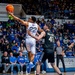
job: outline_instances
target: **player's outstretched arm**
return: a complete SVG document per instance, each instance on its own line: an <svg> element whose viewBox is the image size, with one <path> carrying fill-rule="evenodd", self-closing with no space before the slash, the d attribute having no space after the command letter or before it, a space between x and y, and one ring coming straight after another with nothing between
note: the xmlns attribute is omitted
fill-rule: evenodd
<svg viewBox="0 0 75 75"><path fill-rule="evenodd" d="M74 43L72 43L67 47L72 48L74 45Z"/></svg>
<svg viewBox="0 0 75 75"><path fill-rule="evenodd" d="M28 31L27 29L28 34L35 39L38 40L38 36L34 36L29 29Z"/></svg>
<svg viewBox="0 0 75 75"><path fill-rule="evenodd" d="M41 26L38 26L38 30L42 33L38 36L38 40L39 40L45 36L46 34L44 30L39 27Z"/></svg>
<svg viewBox="0 0 75 75"><path fill-rule="evenodd" d="M34 36L28 29L28 33L29 35L37 40L39 40L45 36L45 31L38 26L38 30L42 33L38 35L40 36Z"/></svg>
<svg viewBox="0 0 75 75"><path fill-rule="evenodd" d="M14 19L18 21L22 24L26 26L28 26L28 22L21 19L14 15L13 13L9 12L7 13L12 16Z"/></svg>

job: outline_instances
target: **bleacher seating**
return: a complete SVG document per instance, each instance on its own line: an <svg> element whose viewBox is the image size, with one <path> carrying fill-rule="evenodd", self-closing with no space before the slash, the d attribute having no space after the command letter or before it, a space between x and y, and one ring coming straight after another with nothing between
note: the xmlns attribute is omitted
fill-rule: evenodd
<svg viewBox="0 0 75 75"><path fill-rule="evenodd" d="M13 3L13 4L15 8L15 13L17 16L23 18L21 17L25 17L25 13L28 15L43 15L45 16L41 19L43 20L39 20L40 17L38 17L38 21L37 22L42 29L45 24L45 22L50 22L52 23L52 27L51 31L53 32L55 36L55 40L58 41L56 40L60 40L61 44L64 48L65 52L65 56L67 56L68 48L69 45L74 42L75 44L75 23L73 23L73 22L75 18L74 15L75 17L75 9L74 9L75 7L74 0L68 1L70 0L39 0L33 1L35 0L31 1L33 0L16 0L16 2L13 1L15 0L8 0L4 2L4 0L0 0L1 3L6 3L2 5L4 6L0 8L0 16L3 16L1 17L0 22L1 20L0 25L0 50L2 55L4 51L8 51L10 54L10 52L12 48L15 44L16 43L18 43L18 46L19 48L21 43L25 44L25 38L26 30L25 30L26 28L25 27L21 25L22 24L16 21L8 19L10 18L7 19L4 18L7 17L7 15L5 7L8 3ZM71 19L73 20L71 21L72 23L62 23L62 20L59 19ZM75 56L75 45L71 48L71 52L73 53L72 56ZM22 11L21 9L25 10L23 11L25 12L24 15L20 14L21 10ZM35 59L34 63L36 63L38 60ZM54 44L55 48L56 46L56 41ZM57 23L55 20L55 19L58 19ZM47 18L49 20L44 20ZM27 62L28 63L29 63L28 59ZM41 52L36 53L38 54ZM3 17L4 17L3 20L2 17ZM0 58L2 56L1 54ZM5 22L2 21L4 20ZM60 21L61 23L58 22ZM16 58L18 55L17 53L17 55ZM23 5L20 5L21 4ZM29 19L29 16L28 17ZM42 46L42 43L41 44ZM14 54L15 56L15 53ZM37 56L36 57L37 59Z"/></svg>

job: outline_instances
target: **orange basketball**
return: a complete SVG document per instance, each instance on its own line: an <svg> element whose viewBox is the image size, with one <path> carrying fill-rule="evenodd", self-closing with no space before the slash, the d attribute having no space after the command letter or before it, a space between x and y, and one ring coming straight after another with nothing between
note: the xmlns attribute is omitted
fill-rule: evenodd
<svg viewBox="0 0 75 75"><path fill-rule="evenodd" d="M12 4L8 4L6 7L6 10L10 12L14 12L14 6Z"/></svg>

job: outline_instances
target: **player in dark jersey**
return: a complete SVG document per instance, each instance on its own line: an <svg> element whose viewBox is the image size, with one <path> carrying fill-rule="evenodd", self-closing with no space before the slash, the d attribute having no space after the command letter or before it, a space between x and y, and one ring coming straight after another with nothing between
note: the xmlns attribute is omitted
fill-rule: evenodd
<svg viewBox="0 0 75 75"><path fill-rule="evenodd" d="M62 74L58 68L55 64L54 61L55 63L54 58L54 34L50 31L51 27L51 24L50 23L46 23L44 27L45 32L44 43L44 54L42 60L43 63L47 58L48 60L48 61L54 69L59 75L63 75ZM37 66L36 71L36 75L39 75L40 73L40 65L42 64L38 63ZM38 39L41 39L39 36Z"/></svg>

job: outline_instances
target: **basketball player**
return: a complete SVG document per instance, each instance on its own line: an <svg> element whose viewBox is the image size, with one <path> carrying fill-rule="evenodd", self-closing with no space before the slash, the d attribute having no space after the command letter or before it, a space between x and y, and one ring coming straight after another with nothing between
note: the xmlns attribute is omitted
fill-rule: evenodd
<svg viewBox="0 0 75 75"><path fill-rule="evenodd" d="M33 68L34 65L33 64L34 57L36 53L36 40L38 40L38 37L36 35L37 31L40 31L41 32L39 36L42 38L45 33L39 26L36 22L36 18L32 16L33 17L30 17L28 21L26 21L22 20L14 15L13 14L13 13L8 12L8 14L9 14L16 20L20 22L24 25L25 25L27 30L26 35L26 46L28 51L29 59L30 59L29 68Z"/></svg>
<svg viewBox="0 0 75 75"><path fill-rule="evenodd" d="M51 24L50 23L46 23L44 27L45 33L44 37L45 35L44 40L44 50L43 55L44 53L42 60L42 62L46 61L47 58L48 60L48 61L54 69L59 75L62 75L60 71L56 65L55 66L54 59L54 38L55 38L53 33L50 31L51 27ZM41 63L39 62L37 65L36 71L36 75L39 75L40 73L40 67ZM40 35L38 38L39 39L41 39Z"/></svg>

